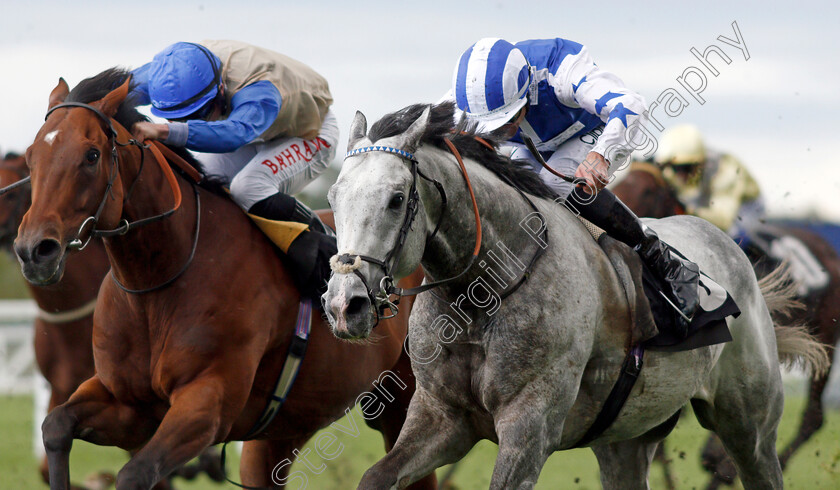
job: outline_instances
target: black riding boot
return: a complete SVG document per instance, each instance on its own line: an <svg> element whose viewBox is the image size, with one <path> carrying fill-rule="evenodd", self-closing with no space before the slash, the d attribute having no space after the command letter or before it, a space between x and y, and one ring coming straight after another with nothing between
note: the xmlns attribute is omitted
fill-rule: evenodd
<svg viewBox="0 0 840 490"><path fill-rule="evenodd" d="M308 224L310 228L296 237L285 252L288 259L287 263L293 274L295 282L302 294L316 300L315 305L320 305L320 297L326 290L326 284L330 274L329 259L338 252L334 232L322 222L318 216L302 203L292 196L282 193L277 193L252 205L248 213L274 221L293 221Z"/></svg>
<svg viewBox="0 0 840 490"><path fill-rule="evenodd" d="M663 283L666 289L664 292L680 314L675 315L677 333L684 337L688 332L688 327L699 303L698 291L699 267L694 263L677 255L673 249L661 240L653 230L644 225L636 215L628 208L608 189L600 190L593 200L590 194L580 189L575 189L575 207L579 209L581 216L603 229L610 236L634 248L648 267ZM577 204L582 201L588 204Z"/></svg>

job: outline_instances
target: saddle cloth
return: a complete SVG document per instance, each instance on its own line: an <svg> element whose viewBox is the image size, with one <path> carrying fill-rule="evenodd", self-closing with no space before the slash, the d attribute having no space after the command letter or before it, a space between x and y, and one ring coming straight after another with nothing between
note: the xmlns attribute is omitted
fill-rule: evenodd
<svg viewBox="0 0 840 490"><path fill-rule="evenodd" d="M730 341L732 337L725 320L727 316L737 317L741 312L727 291L702 272L698 288L700 305L691 322L688 335L684 338L677 336L672 326L675 316L675 311L665 300L660 293L664 289L655 275L647 268L634 250L604 233L600 233L596 240L608 257L620 280L626 295L632 321L631 346L642 342L647 349L670 351L682 351Z"/></svg>
<svg viewBox="0 0 840 490"><path fill-rule="evenodd" d="M269 239L279 248L285 253L293 241L304 231L308 229L308 225L300 222L282 221L275 221L264 218L248 213L248 215Z"/></svg>
<svg viewBox="0 0 840 490"><path fill-rule="evenodd" d="M830 279L828 272L806 244L798 237L791 233L779 228L771 226L767 226L756 229L747 239L748 252L760 257L762 256L771 261L772 268L783 263L787 264L792 277L797 286L797 293L803 297L820 292L828 286Z"/></svg>

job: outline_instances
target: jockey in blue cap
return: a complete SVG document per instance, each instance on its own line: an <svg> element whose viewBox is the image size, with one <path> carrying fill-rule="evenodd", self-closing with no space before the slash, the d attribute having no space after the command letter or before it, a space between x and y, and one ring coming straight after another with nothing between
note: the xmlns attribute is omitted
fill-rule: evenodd
<svg viewBox="0 0 840 490"><path fill-rule="evenodd" d="M481 131L493 131L509 141L501 148L513 158L529 161L546 183L565 201L572 201L583 217L603 229L611 236L635 248L649 267L664 283L667 295L678 311L675 316L677 329L684 335L699 302L697 288L699 273L697 265L679 256L605 187L611 163L623 164L632 152L631 141L638 130L639 118L647 110L644 99L624 86L620 78L596 66L586 48L580 44L562 39L530 40L513 44L497 38L484 38L462 53L455 69L451 96L467 118L477 122ZM545 170L524 144L523 134L529 137L549 166L562 174L585 179L588 185L576 187Z"/></svg>
<svg viewBox="0 0 840 490"><path fill-rule="evenodd" d="M275 221L296 221L309 226L292 237L291 242L282 247L299 268L295 273L305 284L310 277L316 283L328 272L328 260L335 252L335 237L309 209L292 196L322 173L332 161L339 135L337 121L330 107L333 100L326 80L306 65L278 53L235 41L203 41L199 44L180 42L169 46L155 56L153 61L133 71L132 95L142 104L151 104L151 114L171 121L165 124L142 122L134 126L133 133L139 140L158 139L168 144L204 153L200 158L207 174L220 177L228 183L233 200L251 215Z"/></svg>

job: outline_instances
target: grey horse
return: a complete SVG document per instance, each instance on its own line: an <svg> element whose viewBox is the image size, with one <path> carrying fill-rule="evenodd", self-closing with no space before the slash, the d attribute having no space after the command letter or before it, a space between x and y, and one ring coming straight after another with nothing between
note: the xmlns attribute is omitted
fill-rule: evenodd
<svg viewBox="0 0 840 490"><path fill-rule="evenodd" d="M497 442L499 449L490 489L532 489L549 454L574 446L589 428L617 378L629 344L631 324L627 297L608 258L573 213L554 201L536 174L476 143L473 137L453 129L453 106L447 105L412 106L382 118L368 132L365 117L358 112L351 128L348 157L328 196L336 217L339 255L323 301L335 335L348 339L367 338L388 304L381 290L422 264L429 281L454 278L431 292L418 295L410 320L409 347L418 386L396 446L363 476L359 489L403 488L437 468L461 459L481 438ZM690 401L701 424L719 435L736 464L746 488L782 488L783 480L774 445L783 406L780 357L823 352L810 338L778 346L773 322L749 261L733 241L714 226L696 217L683 216L645 222L730 292L743 313L728 322L734 341L679 353L648 352L641 374L615 423L589 444L599 461L604 488L647 488L648 468L658 442L669 432L680 409ZM482 241L475 261L469 261L478 230L469 191L457 161L443 143L448 138L461 150L481 220ZM507 180L530 194L536 210ZM540 252L544 255L529 269L528 264Z"/></svg>

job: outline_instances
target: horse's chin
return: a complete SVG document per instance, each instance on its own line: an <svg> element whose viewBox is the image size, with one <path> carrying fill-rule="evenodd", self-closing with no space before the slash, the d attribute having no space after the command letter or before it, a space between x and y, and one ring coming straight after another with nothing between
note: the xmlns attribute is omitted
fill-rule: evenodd
<svg viewBox="0 0 840 490"><path fill-rule="evenodd" d="M41 287L56 284L63 278L65 267L67 253L63 253L57 260L44 264L35 264L31 262L25 263L21 262L21 268L23 276L30 284Z"/></svg>
<svg viewBox="0 0 840 490"><path fill-rule="evenodd" d="M374 322L362 321L358 318L348 322L346 318L342 317L337 319L327 312L326 316L330 325L331 330L334 336L340 339L350 341L362 341L367 339L371 334Z"/></svg>

